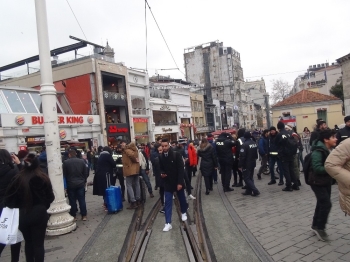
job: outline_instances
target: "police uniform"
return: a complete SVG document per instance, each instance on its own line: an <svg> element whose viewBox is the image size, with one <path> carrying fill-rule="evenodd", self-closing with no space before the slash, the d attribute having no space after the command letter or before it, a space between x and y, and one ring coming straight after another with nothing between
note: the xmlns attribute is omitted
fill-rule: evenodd
<svg viewBox="0 0 350 262"><path fill-rule="evenodd" d="M345 127L339 130L336 136L337 138L337 145L344 140L350 137L350 127L346 126Z"/></svg>
<svg viewBox="0 0 350 262"><path fill-rule="evenodd" d="M255 142L251 139L251 135L248 131L244 135L245 141L241 146L240 152L239 153L240 157L238 167L242 169L243 177L244 180L246 185L246 191L241 194L245 195L249 195L256 196L260 194L259 190L255 187L255 186L253 178L254 174L254 170L256 166L256 161L258 158L257 146Z"/></svg>

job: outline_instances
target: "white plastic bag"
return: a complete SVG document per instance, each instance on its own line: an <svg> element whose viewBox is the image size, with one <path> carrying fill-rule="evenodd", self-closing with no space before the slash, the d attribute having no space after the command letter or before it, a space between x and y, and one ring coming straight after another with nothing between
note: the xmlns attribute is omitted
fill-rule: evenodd
<svg viewBox="0 0 350 262"><path fill-rule="evenodd" d="M19 220L19 209L15 208L13 209L5 207L4 209L3 207L2 213L0 219L0 243L8 245L15 244L19 242L23 241L23 236L19 229L18 230Z"/></svg>

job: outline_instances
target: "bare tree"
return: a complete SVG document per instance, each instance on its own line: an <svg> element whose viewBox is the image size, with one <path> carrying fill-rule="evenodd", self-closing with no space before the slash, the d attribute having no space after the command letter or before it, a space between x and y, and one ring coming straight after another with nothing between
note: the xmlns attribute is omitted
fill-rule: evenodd
<svg viewBox="0 0 350 262"><path fill-rule="evenodd" d="M273 104L277 104L276 103L281 101L286 98L289 94L291 90L292 86L288 84L288 82L281 79L277 80L275 79L271 81L273 85L272 90L271 98L273 102Z"/></svg>

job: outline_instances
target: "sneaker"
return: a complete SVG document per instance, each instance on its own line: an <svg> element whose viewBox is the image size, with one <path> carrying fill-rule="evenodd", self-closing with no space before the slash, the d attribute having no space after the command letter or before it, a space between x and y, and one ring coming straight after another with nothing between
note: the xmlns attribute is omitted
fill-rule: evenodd
<svg viewBox="0 0 350 262"><path fill-rule="evenodd" d="M126 208L130 210L131 209L135 209L139 206L135 203L137 202L132 202L129 207Z"/></svg>
<svg viewBox="0 0 350 262"><path fill-rule="evenodd" d="M155 186L154 190L158 190L158 188L159 187Z"/></svg>
<svg viewBox="0 0 350 262"><path fill-rule="evenodd" d="M170 223L165 224L165 227L163 228L163 232L167 232L172 229L172 227Z"/></svg>
<svg viewBox="0 0 350 262"><path fill-rule="evenodd" d="M245 191L247 192L244 192L240 193L244 196L249 196L253 193L249 192Z"/></svg>
<svg viewBox="0 0 350 262"><path fill-rule="evenodd" d="M317 227L313 225L311 226L311 230L313 230L317 229Z"/></svg>
<svg viewBox="0 0 350 262"><path fill-rule="evenodd" d="M271 180L268 184L269 185L276 184L276 181L275 180Z"/></svg>
<svg viewBox="0 0 350 262"><path fill-rule="evenodd" d="M195 200L197 198L195 197L194 197L191 193L188 197L189 200Z"/></svg>
<svg viewBox="0 0 350 262"><path fill-rule="evenodd" d="M295 190L300 190L300 189L297 183L295 184L293 184L292 189Z"/></svg>
<svg viewBox="0 0 350 262"><path fill-rule="evenodd" d="M173 194L173 200L175 200L175 196Z"/></svg>
<svg viewBox="0 0 350 262"><path fill-rule="evenodd" d="M87 221L87 216L82 216L82 221Z"/></svg>
<svg viewBox="0 0 350 262"><path fill-rule="evenodd" d="M292 192L293 191L292 187L286 187L281 190L283 191Z"/></svg>
<svg viewBox="0 0 350 262"><path fill-rule="evenodd" d="M258 180L261 180L261 175L260 174L256 175L258 176Z"/></svg>
<svg viewBox="0 0 350 262"><path fill-rule="evenodd" d="M282 181L281 180L278 184L279 186L284 185L284 182Z"/></svg>
<svg viewBox="0 0 350 262"><path fill-rule="evenodd" d="M329 241L327 233L326 234L325 230L315 229L312 230L316 233L316 235L319 239L320 240L324 242Z"/></svg>
<svg viewBox="0 0 350 262"><path fill-rule="evenodd" d="M165 210L164 207L158 212L165 214Z"/></svg>
<svg viewBox="0 0 350 262"><path fill-rule="evenodd" d="M181 217L182 221L186 221L187 219L187 214L185 213L183 213Z"/></svg>
<svg viewBox="0 0 350 262"><path fill-rule="evenodd" d="M260 193L258 190L257 192L253 193L255 192L252 192L251 196L255 197L260 195Z"/></svg>
<svg viewBox="0 0 350 262"><path fill-rule="evenodd" d="M234 191L234 189L229 187L227 188L226 189L225 187L224 192L229 192Z"/></svg>

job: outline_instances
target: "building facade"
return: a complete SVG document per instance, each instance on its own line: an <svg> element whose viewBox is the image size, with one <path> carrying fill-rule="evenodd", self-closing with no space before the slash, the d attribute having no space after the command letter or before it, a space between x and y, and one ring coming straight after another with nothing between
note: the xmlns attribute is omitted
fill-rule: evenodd
<svg viewBox="0 0 350 262"><path fill-rule="evenodd" d="M350 115L350 54L349 54L337 59L337 62L341 65L342 77L343 89L344 97L344 101L345 115Z"/></svg>

